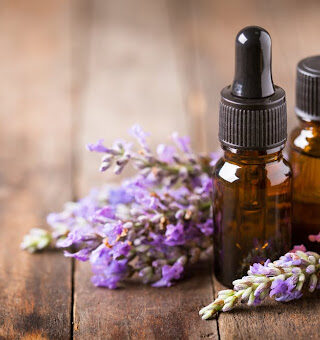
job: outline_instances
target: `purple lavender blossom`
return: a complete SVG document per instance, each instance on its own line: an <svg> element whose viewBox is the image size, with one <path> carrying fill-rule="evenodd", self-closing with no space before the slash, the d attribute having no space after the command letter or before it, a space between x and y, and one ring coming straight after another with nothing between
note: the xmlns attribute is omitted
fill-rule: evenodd
<svg viewBox="0 0 320 340"><path fill-rule="evenodd" d="M188 136L184 136L184 137L179 136L177 132L176 132L172 134L172 138L175 143L182 152L186 153L190 153L191 151L190 143L190 139Z"/></svg>
<svg viewBox="0 0 320 340"><path fill-rule="evenodd" d="M136 176L126 179L118 188L103 187L99 190L92 190L88 195L77 202L67 203L61 213L53 213L48 216L48 223L52 228L52 234L42 233L46 242L30 237L25 241L24 248L37 250L49 243L63 249L65 256L74 258L81 261L90 261L94 275L91 281L96 285L113 289L119 287L125 279L135 274L139 276L144 283L150 283L157 287L164 286L168 287L181 277L184 269L190 261L195 262L200 258L200 254L211 250L211 236L213 231L210 198L212 190L210 159L193 153L188 138L173 134L172 139L175 145L160 144L154 155L147 143L148 133L144 132L140 126L136 125L130 130L140 145L137 150L132 143L118 139L109 147L104 146L103 140L87 145L88 150L103 153L100 170L105 171L113 166L113 172L118 174L131 163L137 171Z"/></svg>
<svg viewBox="0 0 320 340"><path fill-rule="evenodd" d="M87 144L86 146L89 151L99 152L101 153L105 153L109 151L110 150L103 145L104 140L103 139L99 139L96 143L92 144Z"/></svg>
<svg viewBox="0 0 320 340"><path fill-rule="evenodd" d="M162 268L162 278L158 281L151 285L154 287L170 287L172 284L172 280L176 280L180 279L182 274L184 270L183 264L179 261L176 261L173 266L168 265L164 265Z"/></svg>

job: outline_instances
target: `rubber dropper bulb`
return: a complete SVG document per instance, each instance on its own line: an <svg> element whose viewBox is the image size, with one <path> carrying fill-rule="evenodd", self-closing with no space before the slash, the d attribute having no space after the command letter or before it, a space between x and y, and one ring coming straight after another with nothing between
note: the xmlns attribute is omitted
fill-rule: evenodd
<svg viewBox="0 0 320 340"><path fill-rule="evenodd" d="M252 99L264 98L273 95L275 91L272 78L271 61L271 38L268 32L262 28L257 26L248 26L241 30L236 36L235 53L235 74L231 92L234 96Z"/></svg>

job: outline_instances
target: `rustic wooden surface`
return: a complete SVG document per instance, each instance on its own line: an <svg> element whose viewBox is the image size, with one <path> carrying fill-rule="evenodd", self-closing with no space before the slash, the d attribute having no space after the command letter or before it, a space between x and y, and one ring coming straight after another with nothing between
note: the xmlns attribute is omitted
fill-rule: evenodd
<svg viewBox="0 0 320 340"><path fill-rule="evenodd" d="M98 158L84 150L84 144L104 136L107 143L118 137L125 136L129 127L136 121L153 134L153 145L163 140L174 130L191 135L194 146L199 151L210 151L218 147L217 130L219 90L232 81L234 36L245 25L256 24L268 29L273 39L273 66L275 82L286 89L289 107L289 129L296 123L293 114L295 65L302 57L319 53L320 40L319 1L277 0L214 1L204 0L66 0L4 0L0 12L0 117L1 164L0 173L0 235L2 242L0 249L0 339L199 339L203 338L224 339L292 339L320 339L319 297L285 304L268 303L256 309L240 307L231 313L220 315L219 319L203 322L197 316L198 309L209 302L220 286L212 277L210 265L205 263L190 270L186 280L169 289L156 289L130 282L125 290L112 291L94 288L90 282L90 267L85 263L75 263L54 252L33 256L19 250L22 235L31 227L44 225L46 213L61 209L64 202L81 197L91 186L115 179L111 176L98 174Z"/></svg>

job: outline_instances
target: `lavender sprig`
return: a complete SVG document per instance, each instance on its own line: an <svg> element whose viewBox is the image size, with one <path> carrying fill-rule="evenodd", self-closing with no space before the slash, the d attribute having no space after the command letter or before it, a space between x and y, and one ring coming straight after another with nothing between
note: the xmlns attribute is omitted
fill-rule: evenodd
<svg viewBox="0 0 320 340"><path fill-rule="evenodd" d="M204 320L216 316L218 312L226 312L232 310L238 302L246 303L250 306L255 306L261 304L266 297L273 297L277 301L285 302L300 298L305 291L313 292L320 287L319 281L320 275L320 255L314 252L298 250L294 252L290 252L283 256L279 260L272 262L266 261L264 265L257 263L250 267L247 276L233 282L233 289L223 290L218 293L218 297L210 304L200 310L199 314Z"/></svg>

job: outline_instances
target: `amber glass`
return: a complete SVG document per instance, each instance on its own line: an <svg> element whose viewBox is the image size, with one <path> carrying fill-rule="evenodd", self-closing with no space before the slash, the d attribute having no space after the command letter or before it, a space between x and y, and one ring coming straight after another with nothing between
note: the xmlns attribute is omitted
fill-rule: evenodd
<svg viewBox="0 0 320 340"><path fill-rule="evenodd" d="M293 207L292 236L294 244L304 244L310 250L319 251L319 245L308 241L308 235L313 234L318 234L320 231L320 122L309 122L300 120L299 126L291 133L289 157L291 161L293 172Z"/></svg>
<svg viewBox="0 0 320 340"><path fill-rule="evenodd" d="M233 281L246 273L250 264L257 262L263 263L267 258L273 260L290 249L291 243L291 191L292 175L290 165L283 157L282 152L283 146L267 151L254 151L250 150L244 151L226 148L223 156L216 165L213 177L214 188L213 193L214 223L214 268L215 274L219 281L227 286L231 286Z"/></svg>

